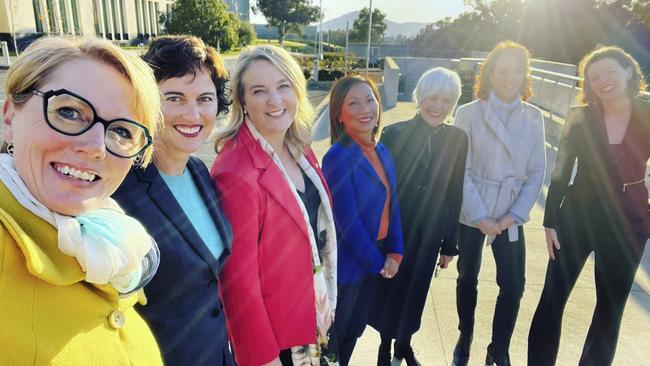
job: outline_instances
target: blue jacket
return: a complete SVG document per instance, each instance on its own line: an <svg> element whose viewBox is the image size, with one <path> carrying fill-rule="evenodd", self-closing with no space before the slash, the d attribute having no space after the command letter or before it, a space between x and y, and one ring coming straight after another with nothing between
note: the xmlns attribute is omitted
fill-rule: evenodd
<svg viewBox="0 0 650 366"><path fill-rule="evenodd" d="M333 212L338 234L338 284L356 283L368 275L377 275L384 265L386 253L403 254L403 241L396 187L396 178L394 164L387 148L381 143L377 144L376 151L382 163L391 188L390 223L383 253L376 244L382 214L387 192L381 180L357 144L346 135L342 140L334 144L328 151L323 159L322 169L332 195L333 205Z"/></svg>
<svg viewBox="0 0 650 366"><path fill-rule="evenodd" d="M161 254L160 266L152 281L144 288L148 301L147 305L138 307L138 311L147 322L156 338L166 365L233 365L233 360L229 350L223 308L218 292L218 276L231 250L232 233L230 226L219 205L218 194L211 179L207 168L201 160L191 157L187 166L221 236L225 250L218 259L213 256L172 194L153 163L144 169L137 168L130 171L125 180L113 196L127 214L136 218L143 224L158 244Z"/></svg>

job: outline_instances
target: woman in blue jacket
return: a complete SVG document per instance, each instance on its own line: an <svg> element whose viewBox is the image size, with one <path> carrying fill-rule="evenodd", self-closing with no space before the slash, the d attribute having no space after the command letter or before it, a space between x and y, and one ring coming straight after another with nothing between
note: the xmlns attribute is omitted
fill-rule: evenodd
<svg viewBox="0 0 650 366"><path fill-rule="evenodd" d="M389 152L384 145L375 141L380 125L381 110L379 93L373 81L360 76L348 76L336 82L330 93L330 126L332 146L323 158L323 171L332 194L334 218L338 234L338 296L335 321L328 349L337 355L340 366L347 366L357 340L362 334L367 323L379 277L392 278L397 274L403 250L403 242L397 198L395 169Z"/></svg>

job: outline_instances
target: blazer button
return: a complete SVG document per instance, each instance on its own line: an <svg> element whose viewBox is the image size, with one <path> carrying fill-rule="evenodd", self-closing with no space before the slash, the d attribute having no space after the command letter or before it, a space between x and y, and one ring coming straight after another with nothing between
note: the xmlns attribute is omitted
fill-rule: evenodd
<svg viewBox="0 0 650 366"><path fill-rule="evenodd" d="M218 317L220 313L220 309L216 307L211 311L211 316L216 318L217 317Z"/></svg>
<svg viewBox="0 0 650 366"><path fill-rule="evenodd" d="M110 326L115 329L119 329L123 327L125 323L125 315L122 311L118 310L113 310L110 314L108 318Z"/></svg>

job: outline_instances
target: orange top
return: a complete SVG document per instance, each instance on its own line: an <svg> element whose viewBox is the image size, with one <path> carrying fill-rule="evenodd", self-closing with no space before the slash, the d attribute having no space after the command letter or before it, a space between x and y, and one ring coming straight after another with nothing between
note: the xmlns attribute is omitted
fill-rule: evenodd
<svg viewBox="0 0 650 366"><path fill-rule="evenodd" d="M387 238L390 220L390 212L391 190L384 168L375 150L376 144L375 140L367 141L353 134L349 134L350 138L359 146L361 150L372 166L385 187L387 194L383 210L382 212L380 225L377 237L377 240L382 240ZM393 259L398 263L401 263L402 255L395 253L390 253L386 256Z"/></svg>

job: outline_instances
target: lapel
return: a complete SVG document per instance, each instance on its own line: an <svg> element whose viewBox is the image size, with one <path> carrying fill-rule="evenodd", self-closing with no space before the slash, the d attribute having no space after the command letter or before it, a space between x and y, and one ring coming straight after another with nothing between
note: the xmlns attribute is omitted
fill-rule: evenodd
<svg viewBox="0 0 650 366"><path fill-rule="evenodd" d="M513 160L515 155L511 137L509 133L504 125L494 113L490 108L487 100L481 100L479 101L484 120L486 121L486 123L493 131L504 146ZM522 117L526 118L525 117L522 112ZM522 103L522 109L524 108Z"/></svg>
<svg viewBox="0 0 650 366"><path fill-rule="evenodd" d="M218 277L218 271L219 263L209 250L187 217L164 181L154 163L143 169L136 169L136 174L139 180L143 182L150 183L147 192L151 200L173 225L185 240L199 255L209 266L215 277Z"/></svg>
<svg viewBox="0 0 650 366"><path fill-rule="evenodd" d="M392 187L396 187L396 179L392 168L393 164L391 164L390 159L389 153L383 144L377 144L377 148L376 148L378 156L384 168L385 173L391 190L392 192ZM380 180L381 185L383 185ZM374 167L373 170L374 172Z"/></svg>
<svg viewBox="0 0 650 366"><path fill-rule="evenodd" d="M267 191L284 211L289 215L307 239L309 237L304 217L296 201L296 194L290 190L293 188L288 183L279 167L275 164L272 158L260 145L253 137L246 124L243 124L238 135L240 140L244 145L249 153L255 168L261 170L261 173L258 182L263 189Z"/></svg>
<svg viewBox="0 0 650 366"><path fill-rule="evenodd" d="M354 166L354 168L360 167L375 180L378 185L384 186L380 179L375 170L367 158L366 158L361 149L351 138L346 135L344 135L341 142L350 152Z"/></svg>
<svg viewBox="0 0 650 366"><path fill-rule="evenodd" d="M225 215L220 207L220 203L219 196L206 168L201 160L190 158L187 167L188 168L210 214L220 236L224 249L218 261L219 265L216 272L219 273L226 259L231 253L232 241L232 229Z"/></svg>

